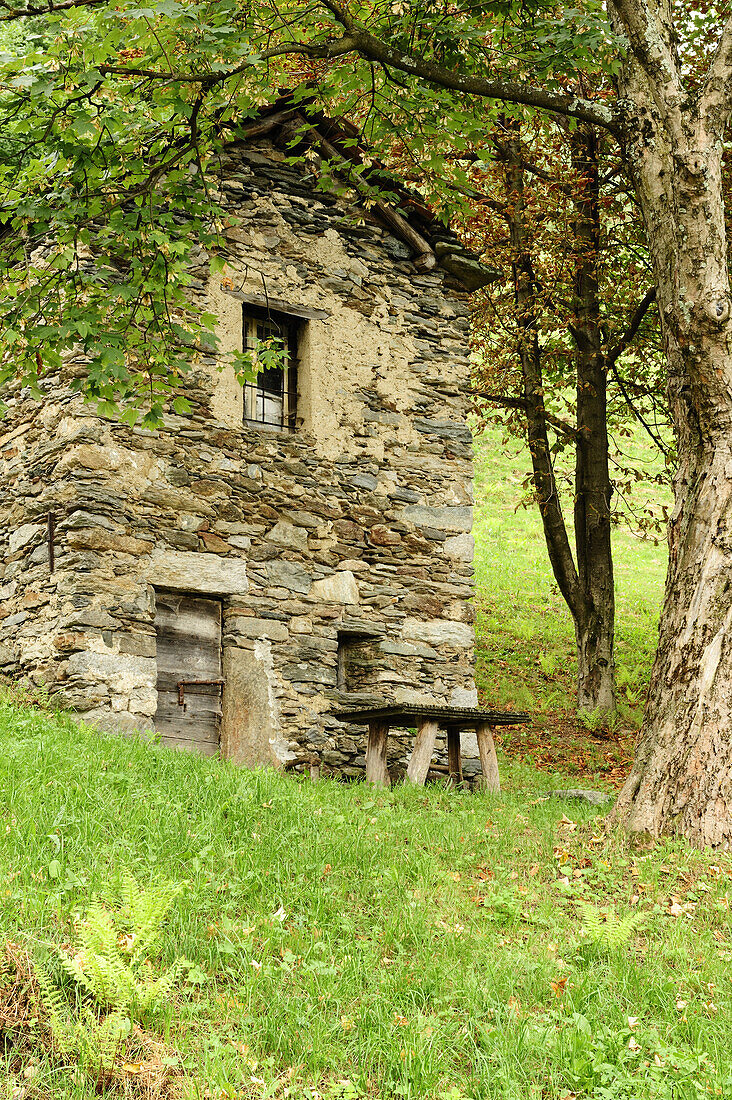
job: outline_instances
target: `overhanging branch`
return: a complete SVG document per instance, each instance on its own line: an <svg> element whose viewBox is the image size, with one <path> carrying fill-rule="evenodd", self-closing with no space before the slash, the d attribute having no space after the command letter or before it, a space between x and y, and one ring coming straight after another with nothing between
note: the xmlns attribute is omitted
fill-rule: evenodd
<svg viewBox="0 0 732 1100"><path fill-rule="evenodd" d="M526 398L520 397L505 396L500 394L471 390L471 396L481 398L492 403L515 409L524 410L528 409L528 402ZM544 408L542 415L545 421L561 434L573 439L579 434L579 430L569 422L550 413Z"/></svg>

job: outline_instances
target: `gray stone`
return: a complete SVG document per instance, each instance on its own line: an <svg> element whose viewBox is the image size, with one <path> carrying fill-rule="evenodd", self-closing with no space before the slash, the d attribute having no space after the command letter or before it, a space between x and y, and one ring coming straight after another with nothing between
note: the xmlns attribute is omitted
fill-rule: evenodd
<svg viewBox="0 0 732 1100"><path fill-rule="evenodd" d="M151 556L143 574L148 583L171 589L214 595L235 595L244 594L248 591L247 564L241 559L203 552L174 551L156 548Z"/></svg>
<svg viewBox="0 0 732 1100"><path fill-rule="evenodd" d="M248 550L251 546L251 537L240 535L233 535L228 537L228 541L233 548L244 550Z"/></svg>
<svg viewBox="0 0 732 1100"><path fill-rule="evenodd" d="M472 508L448 506L440 507L432 507L424 505L407 505L399 511L400 518L419 526L434 528L443 531L454 531L471 532L473 523Z"/></svg>
<svg viewBox="0 0 732 1100"><path fill-rule="evenodd" d="M73 513L59 525L60 529L73 529L100 526L111 531L118 530L110 520L103 516L95 515L83 510L78 510Z"/></svg>
<svg viewBox="0 0 732 1100"><path fill-rule="evenodd" d="M402 637L411 640L420 640L434 646L446 645L458 648L471 647L474 643L474 633L472 627L465 623L456 621L437 619L426 621L408 617L401 628Z"/></svg>
<svg viewBox="0 0 732 1100"><path fill-rule="evenodd" d="M274 641L283 642L289 639L289 631L286 625L279 621L271 619L263 619L241 615L229 615L226 620L225 631L226 635L235 635L246 638L268 638Z"/></svg>
<svg viewBox="0 0 732 1100"><path fill-rule="evenodd" d="M68 667L69 678L76 678L82 681L108 684L120 694L129 694L134 688L155 686L157 679L157 668L155 659L128 655L82 651L78 651L69 656Z"/></svg>
<svg viewBox="0 0 732 1100"><path fill-rule="evenodd" d="M298 527L286 521L280 520L274 526L267 534L267 539L274 544L288 548L299 550L306 550L308 545L308 537L307 530L302 527Z"/></svg>
<svg viewBox="0 0 732 1100"><path fill-rule="evenodd" d="M140 735L150 741L155 733L153 721L144 715L127 711L112 711L102 708L93 708L84 712L81 717L85 723L105 732L118 733L129 735Z"/></svg>
<svg viewBox="0 0 732 1100"><path fill-rule="evenodd" d="M12 630L14 627L22 625L28 618L28 614L25 612L20 612L6 618L2 622L2 626L3 630Z"/></svg>
<svg viewBox="0 0 732 1100"><path fill-rule="evenodd" d="M274 693L271 648L266 642L256 642L254 652L228 645L224 650L223 671L226 682L223 702L221 753L237 764L243 764L251 767L272 764L282 759L281 745L277 737L277 716L276 698Z"/></svg>
<svg viewBox="0 0 732 1100"><path fill-rule="evenodd" d="M478 695L477 688L473 686L472 688L459 687L455 687L450 694L449 701L450 705L454 706L478 708Z"/></svg>
<svg viewBox="0 0 732 1100"><path fill-rule="evenodd" d="M371 491L376 489L378 483L376 478L372 475L368 474L357 474L351 478L351 484L359 488Z"/></svg>
<svg viewBox="0 0 732 1100"><path fill-rule="evenodd" d="M280 586L291 591L307 594L311 590L312 578L310 574L300 563L283 560L274 560L266 563L266 572L270 585Z"/></svg>
<svg viewBox="0 0 732 1100"><path fill-rule="evenodd" d="M14 648L8 645L0 644L0 666L12 665L16 659L16 653Z"/></svg>
<svg viewBox="0 0 732 1100"><path fill-rule="evenodd" d="M584 801L592 805L600 806L608 804L611 800L611 796L605 792L595 790L573 789L565 789L563 790L555 790L547 792L543 797Z"/></svg>
<svg viewBox="0 0 732 1100"><path fill-rule="evenodd" d="M32 542L43 530L41 526L33 524L23 524L10 533L8 546L10 554L14 554Z"/></svg>
<svg viewBox="0 0 732 1100"><path fill-rule="evenodd" d="M381 651L384 653L397 656L415 656L430 659L435 658L439 655L434 648L425 645L403 642L398 643L389 641L383 641L380 646Z"/></svg>
<svg viewBox="0 0 732 1100"><path fill-rule="evenodd" d="M466 253L446 255L440 261L442 267L456 277L468 291L474 291L496 281L501 277L501 273L489 267Z"/></svg>
<svg viewBox="0 0 732 1100"><path fill-rule="evenodd" d="M289 519L294 525L309 528L314 528L320 526L323 522L322 518L309 512L298 510L285 509L282 513L284 517Z"/></svg>
<svg viewBox="0 0 732 1100"><path fill-rule="evenodd" d="M473 536L469 534L462 534L445 539L443 550L446 555L456 560L468 562L469 563L473 561L475 548L475 541Z"/></svg>

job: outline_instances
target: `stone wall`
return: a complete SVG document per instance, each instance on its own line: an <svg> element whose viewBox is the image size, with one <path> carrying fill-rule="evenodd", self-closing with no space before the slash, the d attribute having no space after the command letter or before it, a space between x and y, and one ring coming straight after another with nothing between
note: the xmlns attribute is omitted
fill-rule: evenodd
<svg viewBox="0 0 732 1100"><path fill-rule="evenodd" d="M63 701L103 728L152 730L156 704L155 586L221 596L224 610L223 753L242 763L291 763L317 753L325 768L353 776L363 770L364 732L345 728L331 716L337 705L382 701L429 701L474 705L472 603L472 451L466 415L468 304L442 271L417 275L405 246L376 224L354 221L352 207L314 190L272 145L238 146L223 164L220 184L236 220L227 226L228 260L223 279L207 281L207 257L200 253L192 290L219 316L222 346L241 347L242 299L262 293L319 312L303 329L298 430L270 432L242 427L242 394L232 372L204 362L185 389L193 410L187 417L171 416L163 431L143 431L90 414L58 379L41 405L20 391L5 395L9 410L0 438L0 670L47 684ZM367 631L369 644L359 646L358 693L340 691L337 676L338 633ZM403 768L409 739L394 740L391 764ZM54 517L54 572L50 572L48 514Z"/></svg>

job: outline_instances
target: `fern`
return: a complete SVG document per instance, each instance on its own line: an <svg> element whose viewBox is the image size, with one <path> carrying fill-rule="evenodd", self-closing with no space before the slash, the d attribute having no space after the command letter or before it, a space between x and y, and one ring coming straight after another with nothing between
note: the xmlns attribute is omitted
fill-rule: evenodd
<svg viewBox="0 0 732 1100"><path fill-rule="evenodd" d="M134 1021L157 1009L170 997L184 965L184 960L178 960L162 975L155 977L147 955L159 938L164 919L181 888L175 885L142 890L128 874L122 884L120 905L113 910L96 901L91 904L78 931L78 942L72 954L59 949L54 958L63 975L71 979L82 1000L73 1009L47 963L36 965L36 972L41 998L55 1044L62 1055L75 1057L83 1068L100 1079L112 1070L121 1046L129 1035Z"/></svg>
<svg viewBox="0 0 732 1100"><path fill-rule="evenodd" d="M640 927L644 920L644 916L641 912L630 913L619 917L612 906L600 909L588 902L578 899L575 904L583 919L582 930L599 951L610 954L619 952L629 944L634 934Z"/></svg>

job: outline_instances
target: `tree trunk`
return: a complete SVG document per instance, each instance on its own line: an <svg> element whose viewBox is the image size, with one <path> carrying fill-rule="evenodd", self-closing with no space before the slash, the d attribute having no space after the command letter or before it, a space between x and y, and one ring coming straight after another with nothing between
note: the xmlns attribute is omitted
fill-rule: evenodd
<svg viewBox="0 0 732 1100"><path fill-rule="evenodd" d="M508 222L513 253L517 324L528 441L538 502L552 571L573 618L577 645L577 706L579 711L615 711L614 617L615 611L609 504L611 493L606 415L606 367L601 342L601 316L597 264L600 242L598 150L597 135L592 129L583 126L570 135L574 168L582 182L574 201L575 293L571 330L574 341L577 384L577 429L574 435L575 459L575 564L559 498L548 434L542 371L542 352L538 337L538 313L531 255L524 224L524 175L521 144L517 133L503 145L509 201Z"/></svg>
<svg viewBox="0 0 732 1100"><path fill-rule="evenodd" d="M723 118L704 104L677 106L648 89L647 78L636 62L626 71L624 92L636 103L640 121L630 136L627 155L646 221L671 380L672 407L678 438L679 466L675 482L675 507L669 529L669 562L658 649L652 674L649 699L632 772L618 800L614 815L631 831L650 834L681 833L698 846L728 847L732 841L732 338L721 173Z"/></svg>
<svg viewBox="0 0 732 1100"><path fill-rule="evenodd" d="M607 420L607 370L601 337L600 293L597 267L601 243L598 133L592 127L578 126L569 135L573 168L580 182L574 196L575 299L572 332L575 343L575 364L577 383L577 422L574 517L576 556L580 592L575 617L578 657L578 711L615 711L615 684L614 643L615 602L610 519L611 485L609 471Z"/></svg>

